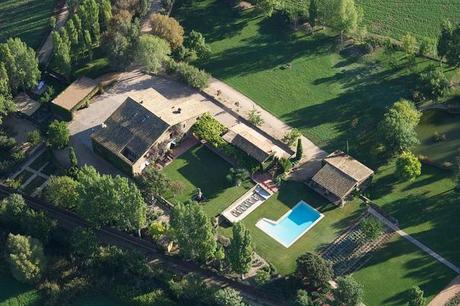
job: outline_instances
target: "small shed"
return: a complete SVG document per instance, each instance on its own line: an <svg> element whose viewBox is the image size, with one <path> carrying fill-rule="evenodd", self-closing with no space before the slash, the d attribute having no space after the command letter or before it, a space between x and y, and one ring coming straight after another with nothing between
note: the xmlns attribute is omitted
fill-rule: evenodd
<svg viewBox="0 0 460 306"><path fill-rule="evenodd" d="M73 117L73 112L77 110L87 103L99 90L99 86L96 81L86 77L81 77L75 81L71 84L52 101L53 109L57 114L61 116L65 119L70 121Z"/></svg>
<svg viewBox="0 0 460 306"><path fill-rule="evenodd" d="M38 101L34 100L31 98L25 93L21 93L15 97L15 101L17 109L18 112L23 115L30 117L39 109L41 105Z"/></svg>
<svg viewBox="0 0 460 306"><path fill-rule="evenodd" d="M363 189L370 180L374 172L369 168L347 154L341 151L336 151L324 158L323 166L312 178L308 183L309 186L316 191L335 204L342 205L350 196L354 190Z"/></svg>
<svg viewBox="0 0 460 306"><path fill-rule="evenodd" d="M270 156L275 156L279 158L288 158L290 155L280 148L266 137L243 123L240 123L230 128L228 132L223 137L224 140L245 152L254 159L261 163L265 162Z"/></svg>

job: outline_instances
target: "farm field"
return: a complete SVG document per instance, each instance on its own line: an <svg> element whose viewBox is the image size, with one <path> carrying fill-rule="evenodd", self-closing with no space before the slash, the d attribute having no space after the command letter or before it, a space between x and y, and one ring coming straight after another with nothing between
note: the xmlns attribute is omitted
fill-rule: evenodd
<svg viewBox="0 0 460 306"><path fill-rule="evenodd" d="M409 97L414 84L416 72L431 63L427 60L419 59L417 68L411 71L407 70L402 59L403 55L398 53L399 66L395 67L379 52L359 59L344 57L334 52L334 38L326 33L320 33L312 37L301 34L290 34L276 18L266 19L250 10L243 12L233 10L223 2L214 0L204 0L177 8L172 14L185 26L187 31L194 29L203 33L212 48L212 54L209 60L199 64L213 75L250 97L260 105L290 125L299 129L314 142L327 150L344 149L349 140L350 153L359 158L369 158L361 152L368 152L367 148L362 149L370 139L376 123L380 120L386 108L401 97ZM291 64L290 68L286 68L286 64Z"/></svg>
<svg viewBox="0 0 460 306"><path fill-rule="evenodd" d="M4 0L0 2L0 42L4 42L7 38L19 36L23 40L32 48L37 49L44 38L49 25L49 19L52 15L56 4L56 0Z"/></svg>
<svg viewBox="0 0 460 306"><path fill-rule="evenodd" d="M203 205L204 211L211 217L218 215L254 185L250 182L246 182L241 186L233 186L226 180L226 176L229 172L231 166L219 156L210 151L205 146L200 146L190 150L176 159L162 171L164 174L173 181L179 181L182 185L183 189L179 194L171 196L167 199L173 201L175 200L183 202L192 199L196 194L197 188L201 188L204 195L207 199Z"/></svg>
<svg viewBox="0 0 460 306"><path fill-rule="evenodd" d="M390 36L398 39L407 32L412 33L418 37L427 37L436 38L439 32L440 26L444 19L449 19L453 22L460 22L460 0L429 0L407 1L379 0L357 0L356 2L364 9L364 21L369 32Z"/></svg>

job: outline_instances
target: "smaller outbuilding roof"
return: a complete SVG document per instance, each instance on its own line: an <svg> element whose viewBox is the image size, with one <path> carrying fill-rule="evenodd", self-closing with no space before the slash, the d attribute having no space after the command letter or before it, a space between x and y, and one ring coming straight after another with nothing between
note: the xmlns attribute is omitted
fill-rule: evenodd
<svg viewBox="0 0 460 306"><path fill-rule="evenodd" d="M341 199L347 196L355 187L363 182L373 174L373 171L361 163L345 153L341 151L337 151L327 156L324 160L324 166L313 176L312 181L334 195Z"/></svg>
<svg viewBox="0 0 460 306"><path fill-rule="evenodd" d="M15 97L16 107L17 105L17 111L26 115L30 117L31 116L39 109L41 105L38 101L31 99L26 93L22 93Z"/></svg>
<svg viewBox="0 0 460 306"><path fill-rule="evenodd" d="M342 172L346 174L358 182L360 182L366 179L375 172L357 160L345 153L339 150L338 150L328 155L324 160L325 162L331 165Z"/></svg>
<svg viewBox="0 0 460 306"><path fill-rule="evenodd" d="M71 111L82 101L97 89L98 85L96 81L86 77L81 77L75 81L70 85L53 100L52 103L61 107L69 111Z"/></svg>
<svg viewBox="0 0 460 306"><path fill-rule="evenodd" d="M272 155L279 157L289 157L287 153L260 133L243 123L240 123L230 128L228 132L222 138L240 149L245 152L259 162L263 162Z"/></svg>

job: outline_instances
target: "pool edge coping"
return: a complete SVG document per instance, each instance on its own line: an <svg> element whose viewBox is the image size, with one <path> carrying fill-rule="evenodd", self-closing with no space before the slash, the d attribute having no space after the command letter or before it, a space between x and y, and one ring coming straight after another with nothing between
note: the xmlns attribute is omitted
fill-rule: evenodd
<svg viewBox="0 0 460 306"><path fill-rule="evenodd" d="M293 207L284 214L276 221L266 218L262 218L257 221L256 226L258 228L267 235L279 243L286 248L288 248L291 246L311 229L321 220L323 219L325 215L320 212L312 206L303 200L301 200ZM279 224L280 220L281 220L287 216L290 212L303 203L309 206L313 209L319 213L319 218L314 221L313 223L294 239L291 243L287 244L287 245L268 233L258 225L260 221L264 220L270 223L275 224Z"/></svg>

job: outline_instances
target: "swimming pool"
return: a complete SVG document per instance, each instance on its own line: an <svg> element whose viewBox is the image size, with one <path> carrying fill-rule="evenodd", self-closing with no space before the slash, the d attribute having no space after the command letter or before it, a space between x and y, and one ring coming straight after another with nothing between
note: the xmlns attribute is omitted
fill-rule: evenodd
<svg viewBox="0 0 460 306"><path fill-rule="evenodd" d="M264 218L257 222L256 226L285 247L289 247L309 230L325 216L319 212L304 201L300 201L289 211L277 221L274 221Z"/></svg>

